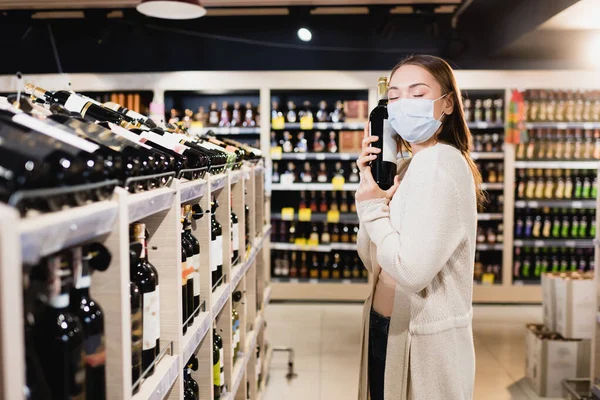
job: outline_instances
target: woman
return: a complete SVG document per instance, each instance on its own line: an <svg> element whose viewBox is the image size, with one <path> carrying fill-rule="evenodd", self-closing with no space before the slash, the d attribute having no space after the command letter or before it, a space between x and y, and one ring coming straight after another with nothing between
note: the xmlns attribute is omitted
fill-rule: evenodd
<svg viewBox="0 0 600 400"><path fill-rule="evenodd" d="M388 94L389 121L397 136L400 152L407 145L414 156L400 165L393 187L386 191L381 190L374 181L369 165L380 150L369 145L378 138L370 136L367 128L358 164L361 171L361 181L356 197L360 228L358 239L358 252L365 266L375 276L371 295L365 303L359 400L437 400L464 400L472 398L474 381L475 361L472 331L472 285L476 239L477 203L484 199L480 189L481 176L469 153L472 139L462 111L461 94L449 65L439 57L416 55L403 60L392 70Z"/></svg>

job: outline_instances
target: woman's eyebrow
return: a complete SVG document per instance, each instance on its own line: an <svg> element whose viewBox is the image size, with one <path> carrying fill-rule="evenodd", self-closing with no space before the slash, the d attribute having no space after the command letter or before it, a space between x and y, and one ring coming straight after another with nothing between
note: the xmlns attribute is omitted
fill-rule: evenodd
<svg viewBox="0 0 600 400"><path fill-rule="evenodd" d="M431 88L430 86L425 83L419 82L421 83L415 83L408 86L409 89L416 87L423 85L421 86L426 86L430 88ZM390 90L398 90L400 89L396 86L391 86L387 89Z"/></svg>

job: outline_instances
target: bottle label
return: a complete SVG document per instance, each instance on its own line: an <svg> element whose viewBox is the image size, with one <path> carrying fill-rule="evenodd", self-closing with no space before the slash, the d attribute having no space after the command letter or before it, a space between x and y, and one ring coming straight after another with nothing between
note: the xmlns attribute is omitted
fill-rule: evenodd
<svg viewBox="0 0 600 400"><path fill-rule="evenodd" d="M157 335L156 328L157 324L155 319L159 316L155 313L156 307L156 291L152 291L143 294L143 350L147 350L155 348Z"/></svg>
<svg viewBox="0 0 600 400"><path fill-rule="evenodd" d="M101 334L92 335L88 336L84 341L85 356L84 360L86 367L90 367L92 368L99 367L105 365L106 359L105 338L104 334L100 333Z"/></svg>
<svg viewBox="0 0 600 400"><path fill-rule="evenodd" d="M217 265L218 255L221 251L221 247L218 246L218 241L216 238L215 240L211 240L210 245L210 261L211 271L217 271Z"/></svg>
<svg viewBox="0 0 600 400"><path fill-rule="evenodd" d="M383 124L383 141L382 160L387 162L396 163L397 147L398 149L397 143L394 138L397 134L391 126L388 119L384 119Z"/></svg>
<svg viewBox="0 0 600 400"><path fill-rule="evenodd" d="M215 254L216 254L216 266L224 265L223 264L223 235L218 235L216 241L217 244L215 245L217 250Z"/></svg>
<svg viewBox="0 0 600 400"><path fill-rule="evenodd" d="M46 135L84 151L89 153L93 153L100 148L100 146L79 137L72 133L67 129L58 124L53 124L51 120L43 122L24 113L20 113L13 116L12 120L18 124L29 128Z"/></svg>
<svg viewBox="0 0 600 400"><path fill-rule="evenodd" d="M196 297L200 295L200 274L197 272L193 272L195 273L192 273L193 279L194 289L193 291L194 297ZM199 256L195 256L196 258Z"/></svg>
<svg viewBox="0 0 600 400"><path fill-rule="evenodd" d="M213 365L213 385L216 387L220 387L220 363L219 361L215 361Z"/></svg>
<svg viewBox="0 0 600 400"><path fill-rule="evenodd" d="M136 369L141 372L142 366L142 347L143 349L142 340L143 331L142 322L142 314L141 310L136 311L138 312L132 313L131 318L132 342L132 367Z"/></svg>
<svg viewBox="0 0 600 400"><path fill-rule="evenodd" d="M156 340L160 339L160 292L159 285L156 285L155 294L155 299L153 311L154 311L156 326Z"/></svg>
<svg viewBox="0 0 600 400"><path fill-rule="evenodd" d="M141 137L118 125L109 122L109 126L112 132L128 140L133 142L146 149L152 150L152 148L141 141Z"/></svg>
<svg viewBox="0 0 600 400"><path fill-rule="evenodd" d="M79 113L83 115L82 111L89 102L85 99L75 94L71 94L73 95L70 95L66 102L65 101L64 107L70 111Z"/></svg>
<svg viewBox="0 0 600 400"><path fill-rule="evenodd" d="M220 354L220 363L219 361L220 367L220 385L222 388L225 384L224 369L224 352L223 348L220 348L219 352Z"/></svg>
<svg viewBox="0 0 600 400"><path fill-rule="evenodd" d="M71 370L73 374L72 377L73 380L69 398L75 400L84 400L86 396L85 395L85 382L86 378L84 360L85 355L83 345L81 344L72 349L72 361Z"/></svg>
<svg viewBox="0 0 600 400"><path fill-rule="evenodd" d="M233 251L238 251L239 249L239 224L234 222L232 230L233 236Z"/></svg>
<svg viewBox="0 0 600 400"><path fill-rule="evenodd" d="M171 150L181 155L187 148L186 146L176 143L172 143L172 142L157 134L153 132L145 131L140 136L145 140L139 141L144 144L147 140L155 143L161 146Z"/></svg>

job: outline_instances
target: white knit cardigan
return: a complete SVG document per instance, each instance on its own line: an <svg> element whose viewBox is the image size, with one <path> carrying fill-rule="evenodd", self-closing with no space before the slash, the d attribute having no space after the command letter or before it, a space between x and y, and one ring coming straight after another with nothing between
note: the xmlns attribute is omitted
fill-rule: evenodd
<svg viewBox="0 0 600 400"><path fill-rule="evenodd" d="M472 290L476 235L477 213L474 180L467 163L460 151L450 145L439 144L416 153L399 188L390 202L384 199L357 202L357 210L360 221L358 240L358 253L367 269L377 277L381 267L397 282L388 340L385 379L385 400L472 400L475 369L475 360L472 330ZM365 303L363 315L363 332L359 400L368 400L368 361L369 315L373 293ZM374 278L372 291L377 283Z"/></svg>

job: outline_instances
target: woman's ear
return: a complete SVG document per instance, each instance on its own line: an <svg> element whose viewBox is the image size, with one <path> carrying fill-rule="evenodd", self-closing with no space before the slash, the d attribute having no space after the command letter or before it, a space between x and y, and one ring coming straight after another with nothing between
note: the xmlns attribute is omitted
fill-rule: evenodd
<svg viewBox="0 0 600 400"><path fill-rule="evenodd" d="M454 93L450 93L448 96L444 97L444 109L443 107L444 114L449 115L453 113L455 101L454 100Z"/></svg>

